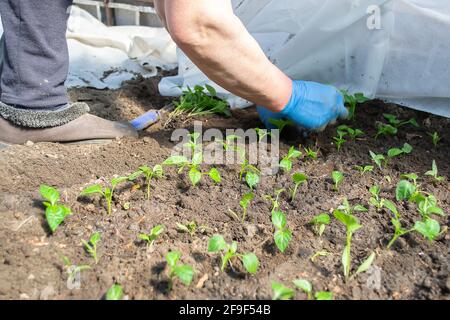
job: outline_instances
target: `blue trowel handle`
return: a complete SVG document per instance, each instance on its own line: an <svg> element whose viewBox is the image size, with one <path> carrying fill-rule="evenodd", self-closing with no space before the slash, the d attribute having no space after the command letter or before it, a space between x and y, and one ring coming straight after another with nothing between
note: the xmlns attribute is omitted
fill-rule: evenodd
<svg viewBox="0 0 450 320"><path fill-rule="evenodd" d="M160 119L160 115L158 110L152 110L148 111L142 115L130 121L130 124L137 130L143 130L147 128L158 121Z"/></svg>

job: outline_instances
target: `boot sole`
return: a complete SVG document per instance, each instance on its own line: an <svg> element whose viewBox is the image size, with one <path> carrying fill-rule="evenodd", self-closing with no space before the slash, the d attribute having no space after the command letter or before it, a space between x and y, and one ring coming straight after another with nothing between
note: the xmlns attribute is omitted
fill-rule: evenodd
<svg viewBox="0 0 450 320"><path fill-rule="evenodd" d="M106 145L112 142L115 139L93 139L89 140L84 140L69 142L50 142L53 143L59 143L69 145ZM25 145L23 144L12 144L1 141L0 142L0 150L5 149L13 145Z"/></svg>

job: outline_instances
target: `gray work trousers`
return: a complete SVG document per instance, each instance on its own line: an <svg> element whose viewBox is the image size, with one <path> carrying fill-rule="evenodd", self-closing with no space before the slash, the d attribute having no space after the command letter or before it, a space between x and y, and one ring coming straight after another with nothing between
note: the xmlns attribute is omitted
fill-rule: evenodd
<svg viewBox="0 0 450 320"><path fill-rule="evenodd" d="M30 108L51 109L68 103L67 89L64 84L67 77L69 60L66 36L67 21L72 0L0 0L0 11L4 32L2 39L2 50L3 62L0 71L0 90L1 94L0 101L6 104L23 108Z"/></svg>

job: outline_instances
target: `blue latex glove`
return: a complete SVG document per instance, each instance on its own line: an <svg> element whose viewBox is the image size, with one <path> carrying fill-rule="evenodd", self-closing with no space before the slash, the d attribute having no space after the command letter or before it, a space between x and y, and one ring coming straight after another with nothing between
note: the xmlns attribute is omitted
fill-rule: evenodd
<svg viewBox="0 0 450 320"><path fill-rule="evenodd" d="M333 123L338 119L345 119L348 115L348 111L344 105L344 96L334 87L313 82L301 81L293 81L293 90L291 98L289 102L281 112L276 113L268 110L262 107L257 107L259 115L262 121L268 129L275 129L276 127L270 123L269 119L285 119L293 121L299 127L311 131L322 131L328 124Z"/></svg>

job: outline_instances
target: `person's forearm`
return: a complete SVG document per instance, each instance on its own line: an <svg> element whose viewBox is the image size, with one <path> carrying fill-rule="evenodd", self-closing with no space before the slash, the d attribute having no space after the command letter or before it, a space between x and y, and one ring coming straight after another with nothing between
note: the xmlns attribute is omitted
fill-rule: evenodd
<svg viewBox="0 0 450 320"><path fill-rule="evenodd" d="M256 104L263 106L273 111L281 111L290 100L292 89L292 81L269 61L256 41L248 32L242 23L234 14L229 0L217 0L213 1L207 0L175 0L165 2L165 18L167 22L167 27L174 40L185 53L210 79L229 91Z"/></svg>

